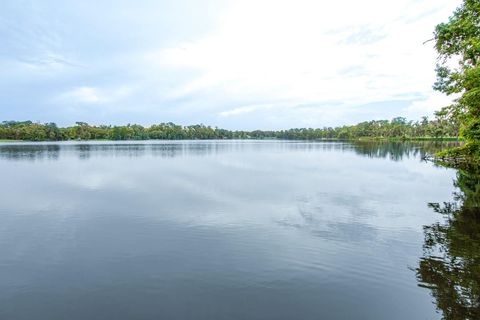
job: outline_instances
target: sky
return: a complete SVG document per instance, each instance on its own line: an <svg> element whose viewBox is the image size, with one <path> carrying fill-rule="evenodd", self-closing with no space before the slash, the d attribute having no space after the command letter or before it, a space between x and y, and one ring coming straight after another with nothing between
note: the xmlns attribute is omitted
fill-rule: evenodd
<svg viewBox="0 0 480 320"><path fill-rule="evenodd" d="M437 57L431 40L435 24L446 21L461 0L329 0L81 0L1 0L0 8L0 120L26 120L71 125L78 121L94 124L119 124L136 123L148 126L155 123L170 122L186 125L199 123L230 129L282 129L294 127L317 127L347 125L369 120L390 119L399 115L414 120L427 116L449 103L449 98L432 90Z"/></svg>

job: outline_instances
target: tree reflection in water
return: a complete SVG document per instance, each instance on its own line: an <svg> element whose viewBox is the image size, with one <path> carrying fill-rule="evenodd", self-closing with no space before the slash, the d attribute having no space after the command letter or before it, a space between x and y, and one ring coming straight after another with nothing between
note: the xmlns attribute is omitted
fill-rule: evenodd
<svg viewBox="0 0 480 320"><path fill-rule="evenodd" d="M419 285L430 289L437 307L443 314L443 319L480 319L480 170L459 170L454 184L457 190L454 194L454 200L450 202L428 204L432 209L443 216L442 221L424 227L425 240L423 253L416 271Z"/></svg>

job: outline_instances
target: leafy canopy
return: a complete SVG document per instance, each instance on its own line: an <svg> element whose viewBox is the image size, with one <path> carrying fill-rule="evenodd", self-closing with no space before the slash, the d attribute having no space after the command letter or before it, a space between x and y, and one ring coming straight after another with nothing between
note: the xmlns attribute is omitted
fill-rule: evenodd
<svg viewBox="0 0 480 320"><path fill-rule="evenodd" d="M461 122L461 129L460 133L467 141L461 152L480 159L480 0L464 0L463 4L455 10L448 22L437 25L434 33L435 47L439 55L439 62L436 70L438 78L433 88L448 95L456 94L458 97L451 106L444 108L441 112Z"/></svg>

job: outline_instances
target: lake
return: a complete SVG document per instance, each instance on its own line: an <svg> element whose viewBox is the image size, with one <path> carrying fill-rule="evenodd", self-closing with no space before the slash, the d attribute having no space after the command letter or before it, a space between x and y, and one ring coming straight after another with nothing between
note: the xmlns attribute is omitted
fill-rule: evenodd
<svg viewBox="0 0 480 320"><path fill-rule="evenodd" d="M0 319L67 319L338 319L440 319L449 315L436 308L441 294L430 275L431 265L423 266L432 257L441 264L450 258L429 247L428 228L445 224L440 211L444 203L455 201L457 172L421 160L424 153L433 148L430 144L273 141L150 141L130 142L4 143L0 144L0 268Z"/></svg>

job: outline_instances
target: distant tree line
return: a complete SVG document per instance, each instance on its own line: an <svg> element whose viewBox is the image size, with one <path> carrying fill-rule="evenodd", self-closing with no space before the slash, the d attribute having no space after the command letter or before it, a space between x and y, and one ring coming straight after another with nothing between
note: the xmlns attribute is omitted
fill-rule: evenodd
<svg viewBox="0 0 480 320"><path fill-rule="evenodd" d="M421 121L408 121L402 117L398 117L391 120L374 120L349 126L316 128L299 128L275 131L265 131L261 130L249 131L234 131L202 125L183 126L172 123L163 123L145 127L137 124L121 126L108 126L104 125L96 126L81 122L77 122L75 126L62 128L53 123L40 124L29 121L5 121L0 124L0 140L48 141L81 140L147 140L151 139L168 140L201 139L268 139L266 138L297 140L338 139L378 138L395 139L430 139L453 138L458 136L459 126L455 121L439 112L433 121L424 116Z"/></svg>

